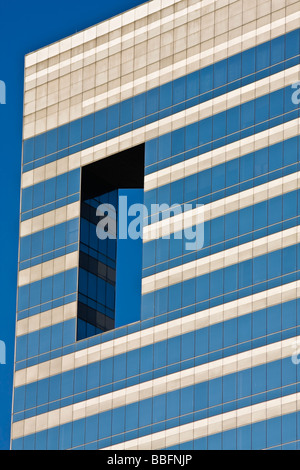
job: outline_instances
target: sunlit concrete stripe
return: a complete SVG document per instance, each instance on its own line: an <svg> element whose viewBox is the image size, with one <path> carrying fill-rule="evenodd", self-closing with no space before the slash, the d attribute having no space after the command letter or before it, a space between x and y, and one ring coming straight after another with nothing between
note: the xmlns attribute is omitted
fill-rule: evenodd
<svg viewBox="0 0 300 470"><path fill-rule="evenodd" d="M257 22L248 23L228 30L225 34L235 41L230 48L218 35L216 40L223 43L209 50L206 57L196 61L190 59L206 48L211 48L214 43L212 40L207 41L202 37L202 42L184 50L179 54L170 55L164 59L178 61L171 66L171 72L168 68L162 69L165 75L161 75L160 67L165 66L165 60L153 62L153 58L149 59L149 63L145 70L153 72L151 80L147 82L141 74L145 71L141 68L132 72L133 61L138 60L133 46L129 51L133 54L133 59L128 59L121 68L117 63L114 79L106 79L104 75L110 70L105 62L106 58L97 62L99 67L103 63L103 78L100 87L102 97L106 96L107 90L112 90L113 95L83 107L81 99L85 101L93 98L96 88L83 92L81 80L76 80L76 86L72 94L68 87L59 90L60 96L49 84L54 81L58 85L58 71L36 80L31 81L28 85L29 90L25 87L25 103L23 133L23 138L27 139L38 134L68 123L71 115L71 120L75 120L143 92L191 73L203 67L249 48L299 28L300 24L297 7L295 0L290 0L294 2L286 6L273 12L264 17L265 22L270 22L258 29L259 33L257 37L257 30L248 32L242 40L240 36L234 39L233 35L240 35L242 27L246 31L256 26ZM119 87L129 79L127 72L122 75L122 69L126 70L125 63L130 64L128 70L134 74L134 78L139 77L127 91ZM39 93L44 85L53 90L41 98L36 97L34 91L36 86ZM95 74L88 69L91 58L86 60L88 65L83 66L92 81L96 79ZM56 107L62 103L63 112L57 114ZM147 42L141 43L145 50L143 56L147 56ZM69 65L67 78L69 76L73 67ZM160 49L156 48L154 52L160 53ZM30 93L30 99L27 99L26 93ZM174 25L179 22L184 20L175 20ZM71 104L75 98L76 106ZM185 41L189 42L189 37L185 37ZM76 63L73 68L79 67ZM152 50L148 53L153 55ZM271 20L276 18L276 22ZM109 54L109 58L114 56Z"/></svg>
<svg viewBox="0 0 300 470"><path fill-rule="evenodd" d="M45 165L44 165L22 174L22 181L21 185L22 189L49 179L54 178L58 176L72 171L80 167L80 158L81 152L77 152L68 156L54 161ZM69 149L72 151L72 148Z"/></svg>
<svg viewBox="0 0 300 470"><path fill-rule="evenodd" d="M300 118L298 118L280 125L273 127L271 133L269 129L208 152L150 174L145 176L145 183L144 190L149 191L163 185L168 184L196 173L242 156L296 136L300 133ZM81 166L81 152L77 152L68 156L35 169L26 172L22 174L22 189L73 170Z"/></svg>
<svg viewBox="0 0 300 470"><path fill-rule="evenodd" d="M300 172L296 172L289 175L271 181L255 187L201 206L197 208L180 213L171 217L166 217L170 213L165 211L166 218L143 227L143 239L144 243L160 238L165 237L182 230L190 228L196 225L201 217L203 222L205 222L245 208L290 192L300 188Z"/></svg>
<svg viewBox="0 0 300 470"><path fill-rule="evenodd" d="M273 306L296 299L300 297L300 280L258 293L205 310L134 333L66 355L62 358L52 359L49 361L20 370L15 372L14 379L14 386L17 387L53 376L62 373L121 354L125 353L203 328Z"/></svg>
<svg viewBox="0 0 300 470"><path fill-rule="evenodd" d="M146 294L204 275L213 271L222 269L280 249L300 243L300 225L247 243L243 244L185 264L158 273L147 277L143 278L142 283L142 294Z"/></svg>
<svg viewBox="0 0 300 470"><path fill-rule="evenodd" d="M188 369L142 383L90 399L14 423L13 422L12 437L13 439L33 433L37 433L47 429L94 415L106 411L177 390L220 377L255 367L267 363L286 358L292 356L297 348L300 344L300 336L282 341L234 355L202 365Z"/></svg>
<svg viewBox="0 0 300 470"><path fill-rule="evenodd" d="M99 95L94 98L90 98L82 103L83 108L105 100L113 96L132 89L143 84L149 85L152 81L159 78L164 84L172 72L181 69L185 70L188 65L190 68L193 63L198 64L205 59L211 58L211 64L213 62L215 55L226 50L226 56L230 57L230 49L235 48L239 44L243 50L244 43L246 43L253 38L257 38L257 45L260 42L259 37L282 26L292 23L300 18L300 12L297 12L244 34L205 51L178 62L166 67L162 68L158 71L137 79L119 87Z"/></svg>
<svg viewBox="0 0 300 470"><path fill-rule="evenodd" d="M138 450L159 450L205 437L211 435L221 433L226 431L297 412L300 410L300 393L297 393L260 403L222 414L200 420L134 439L102 449L103 450L111 450L118 451L125 450L129 451Z"/></svg>
<svg viewBox="0 0 300 470"><path fill-rule="evenodd" d="M300 64L265 78L230 92L152 123L114 138L81 151L22 174L22 188L24 188L75 169L87 164L104 158L109 155L142 143L146 141L204 119L211 116L265 95L287 86L291 85L299 80L300 76ZM263 133L262 139L266 138L268 131L270 137L272 129ZM278 126L275 126L274 132L279 132ZM286 132L289 136L289 127L286 127ZM253 142L254 136L248 139ZM291 98L294 90L291 88ZM271 136L268 141L272 141ZM267 141L265 145L269 145Z"/></svg>
<svg viewBox="0 0 300 470"><path fill-rule="evenodd" d="M66 157L59 159L47 164L26 172L22 173L21 188L23 189L39 183L46 180L56 177L59 175L69 172L81 167L81 158L85 153L85 151L81 151L72 154ZM69 149L72 151L72 148Z"/></svg>
<svg viewBox="0 0 300 470"><path fill-rule="evenodd" d="M18 337L24 335L29 334L44 328L50 327L56 324L64 322L71 319L76 318L77 314L77 302L73 302L68 304L55 308L33 316L17 321L16 326L16 336Z"/></svg>
<svg viewBox="0 0 300 470"><path fill-rule="evenodd" d="M144 34L168 24L174 21L204 8L217 2L217 0L204 0L196 3L158 20L154 21L146 26L141 27L129 33L121 35L121 36L91 49L85 52L76 55L68 59L62 61L57 64L50 66L29 75L25 76L25 83L27 83L38 78L43 77L50 73L57 71L83 60L94 56L98 53L105 51L122 43L124 49L126 49L126 42L135 39ZM101 35L105 34L105 23L102 23L103 31L101 31ZM96 29L94 26L94 34L96 38ZM224 3L229 4L228 0ZM107 33L108 31L108 24L107 26Z"/></svg>
<svg viewBox="0 0 300 470"><path fill-rule="evenodd" d="M59 46L63 46L63 52L65 52L83 44L95 38L115 31L134 22L146 17L163 9L176 4L182 0L153 0L150 2L145 2L145 4L137 6L114 17L104 21L81 32L75 34L67 38L52 44L25 56L25 68L30 67L47 59L55 56L62 52ZM209 0L200 3L207 5L215 1Z"/></svg>
<svg viewBox="0 0 300 470"><path fill-rule="evenodd" d="M46 213L40 215L27 220L20 223L20 237L23 237L45 229L62 223L71 220L80 216L80 203L78 200L77 202L70 204Z"/></svg>
<svg viewBox="0 0 300 470"><path fill-rule="evenodd" d="M181 179L185 178L213 167L241 157L243 156L299 135L300 131L300 118L272 127L272 133L269 129L203 154L197 156L153 173L146 175L144 182L144 191L150 191L164 185L170 184Z"/></svg>
<svg viewBox="0 0 300 470"><path fill-rule="evenodd" d="M23 270L19 271L18 278L18 287L23 286L27 284L42 280L43 279L73 268L78 267L79 257L79 253L80 252L76 251L62 256L39 264Z"/></svg>

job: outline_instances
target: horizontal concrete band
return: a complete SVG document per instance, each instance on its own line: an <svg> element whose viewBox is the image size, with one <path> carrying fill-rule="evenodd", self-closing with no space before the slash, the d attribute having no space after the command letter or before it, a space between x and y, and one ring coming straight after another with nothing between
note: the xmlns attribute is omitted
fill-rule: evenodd
<svg viewBox="0 0 300 470"><path fill-rule="evenodd" d="M90 58L101 52L108 50L118 45L122 45L122 49L126 49L126 42L136 39L139 43L139 37L144 35L151 31L174 22L174 21L179 19L197 11L200 11L204 8L217 2L217 0L204 0L196 3L158 20L149 23L145 26L141 27L102 44L96 47L93 47L86 51L75 55L68 59L61 61L54 65L43 68L37 72L25 76L25 84L56 71L64 69L69 66ZM93 33L93 39L97 37L97 26L86 31L91 37ZM107 22L101 23L103 28L102 34L103 36L106 28L108 34L110 31L105 26ZM81 35L81 43L84 44L84 31ZM57 45L57 55L59 55L59 42ZM76 35L74 35L71 40L76 41ZM49 58L49 53L47 56L45 51L45 57ZM227 1L228 5L231 2Z"/></svg>
<svg viewBox="0 0 300 470"><path fill-rule="evenodd" d="M142 84L146 84L150 88L148 84L153 80L158 78L164 82L167 82L166 78L171 76L169 75L176 70L184 68L188 65L190 66L194 63L198 63L205 59L214 57L214 55L222 51L227 51L241 43L243 49L243 43L248 41L254 37L259 38L259 36L267 32L294 21L300 18L300 14L294 12L293 14L274 22L267 26L262 27L226 42L183 60L180 61L170 66L160 69L159 72L155 72L144 77L135 80L115 89L84 101L82 106L86 107L105 100L115 95L129 90Z"/></svg>
<svg viewBox="0 0 300 470"><path fill-rule="evenodd" d="M165 185L169 184L198 173L241 157L299 135L300 131L300 119L296 119L280 125L245 138L192 158L145 176L144 187L145 192L153 190Z"/></svg>
<svg viewBox="0 0 300 470"><path fill-rule="evenodd" d="M170 235L192 227L204 222L223 216L232 212L235 212L267 200L283 195L300 188L300 172L296 172L289 175L271 181L255 187L201 206L178 214L171 217L166 217L160 221L148 225L143 228L143 239L144 243ZM169 209L165 211L165 216L170 214Z"/></svg>
<svg viewBox="0 0 300 470"><path fill-rule="evenodd" d="M259 191L252 193L253 190L247 190L245 195L239 200L236 196L240 197L240 195L234 195L229 197L227 201L217 201L210 206L205 206L204 219L205 221L228 212L229 208L238 210L244 207L244 202L246 205L256 202L260 202L267 199L266 196L270 196L274 197L299 188L299 174L295 173L275 181L275 184L272 189L273 182L262 185L262 188L258 187ZM68 263L64 264L67 260L63 256L56 260L53 260L20 272L20 276L19 285L23 285L29 282L33 282L49 275L65 270L64 266L77 266L77 262L74 257L73 262L70 265L71 260L70 255L68 255ZM191 216L186 212L184 220L184 227L191 225L190 221L196 222L195 214ZM50 221L56 219L50 213L37 217L45 220L45 216L50 216ZM28 222L33 222L33 226L37 229L34 219L22 223L27 225ZM165 227L163 227L160 236L166 235ZM217 260L219 256L224 256L224 251L219 254L215 255ZM63 222L63 218L57 218L57 223ZM179 228L179 223L175 222L173 226ZM61 212L62 208L52 212ZM48 225L46 217L45 228ZM76 256L76 253L71 255ZM164 276L167 276L164 271ZM225 213L225 207L227 210Z"/></svg>
<svg viewBox="0 0 300 470"><path fill-rule="evenodd" d="M59 70L29 82L26 87L23 135L25 139L65 124L71 121L82 117L163 84L169 82L217 61L224 59L232 55L298 28L300 24L300 12L295 10L297 5L293 4L266 16L267 20L259 22L264 26L256 27L259 21L255 21L229 30L221 35L222 39L218 45L213 39L205 39L200 43L194 39L195 44L191 47L177 53L172 54L161 60L159 54L160 49L157 49L158 59L151 63L151 55L154 51L147 49L147 35L141 44L146 50L142 56L147 63L139 69L134 69L130 72L123 72L124 67L120 67L120 61L116 62L114 69L115 73L112 79L111 70L104 61L109 57L106 51L98 54L107 54L99 61L99 65L103 59L103 76L107 75L111 78L106 78L96 87L96 72L91 72L88 68L93 57L82 59L77 63L65 67L65 77L69 77L71 73L81 69L86 70L89 81L94 83L93 87L85 91L83 87L83 81L73 78L73 87L66 86L58 92ZM32 92L36 89L43 88L45 84L52 84L46 92L46 96L36 95ZM137 60L134 46L132 46L133 59L126 63L125 67L133 60ZM55 79L57 83L57 91L51 91L54 86ZM188 36L184 39L188 45ZM248 31L241 35L241 30ZM158 39L160 32L158 28L157 34ZM131 81L128 76L134 77ZM232 37L228 42L227 37ZM83 65L86 60L88 65Z"/></svg>
<svg viewBox="0 0 300 470"><path fill-rule="evenodd" d="M224 432L233 429L297 412L300 410L300 393L295 393L284 397L271 400L208 418L183 425L139 438L128 441L102 449L103 450L112 450L116 451L125 450L157 450L166 448L208 436Z"/></svg>
<svg viewBox="0 0 300 470"><path fill-rule="evenodd" d="M23 369L15 371L14 380L14 387L18 387L81 367L118 355L122 354L154 344L184 334L219 323L243 316L253 312L296 299L300 297L300 280L290 283L214 307L174 320L149 328L97 345L54 359ZM24 335L26 330L22 329Z"/></svg>
<svg viewBox="0 0 300 470"><path fill-rule="evenodd" d="M18 276L18 286L20 287L43 279L57 274L73 268L78 267L79 261L79 253L80 252L76 251L54 259L47 261L26 269L19 271Z"/></svg>
<svg viewBox="0 0 300 470"><path fill-rule="evenodd" d="M276 251L300 243L300 226L298 226L237 246L229 249L179 266L142 279L142 293L143 295L198 277L214 271L222 269L262 255Z"/></svg>
<svg viewBox="0 0 300 470"><path fill-rule="evenodd" d="M22 189L41 182L85 165L94 161L100 160L116 152L144 142L188 125L199 121L270 93L293 84L299 80L300 68L300 64L266 78L260 80L210 100L177 113L114 138L58 160L22 174ZM277 133L286 131L288 135L292 132L287 124L283 129L279 126L274 127L274 133ZM267 135L267 131L259 133L256 139L258 141L266 139ZM157 173L145 177L146 188L150 181L154 180ZM254 137L250 137L240 142L246 146L253 141ZM230 151L235 149L237 142L228 147ZM201 158L207 158L208 154L204 154ZM291 98L294 90L291 88ZM226 146L221 148L225 150Z"/></svg>
<svg viewBox="0 0 300 470"><path fill-rule="evenodd" d="M149 2L131 9L114 17L104 21L81 32L75 34L67 38L40 49L34 52L27 54L25 58L25 67L26 69L49 58L51 58L61 53L72 49L88 41L97 36L105 35L110 32L121 30L121 28L141 19L170 6L172 6L180 2L182 0L153 0ZM201 6L210 4L215 2L215 0L205 0L201 2Z"/></svg>
<svg viewBox="0 0 300 470"><path fill-rule="evenodd" d="M235 195L230 196L206 205L204 212L204 222L212 219L243 208L253 204L287 192L293 191L299 187L298 180L298 172L283 178L278 179L252 189L247 190ZM37 232L44 229L80 216L80 203L76 202L21 222L20 227L20 236L23 237ZM197 217L203 212L202 208L193 210L184 213L144 227L143 232L143 241L147 242L175 232L182 229L183 227L188 228L197 222ZM280 125L277 133L272 136L273 129L269 132L269 139L266 135L262 136L263 147L268 146L268 141L277 142L297 135L300 123L299 118L284 125L284 129ZM248 149L256 148L256 142L254 138ZM225 152L225 146L219 150ZM56 162L50 164L56 168ZM74 161L78 158L74 156Z"/></svg>
<svg viewBox="0 0 300 470"><path fill-rule="evenodd" d="M17 321L16 326L16 337L29 334L44 328L50 327L56 324L58 324L77 317L77 302L73 302L61 306L27 318Z"/></svg>
<svg viewBox="0 0 300 470"><path fill-rule="evenodd" d="M32 234L46 229L70 220L80 217L80 201L73 203L32 218L27 220L20 223L20 237L24 237Z"/></svg>
<svg viewBox="0 0 300 470"><path fill-rule="evenodd" d="M228 357L146 382L103 395L39 415L17 422L13 423L12 428L12 438L14 439L61 425L97 414L109 410L123 406L193 385L271 362L292 356L300 345L300 336L292 338L255 349L234 355Z"/></svg>

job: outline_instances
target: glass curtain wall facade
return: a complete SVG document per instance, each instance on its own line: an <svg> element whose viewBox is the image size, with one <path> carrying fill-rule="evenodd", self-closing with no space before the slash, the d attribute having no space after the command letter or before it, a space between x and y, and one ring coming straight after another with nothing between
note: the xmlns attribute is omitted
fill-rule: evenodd
<svg viewBox="0 0 300 470"><path fill-rule="evenodd" d="M11 449L300 449L300 337L300 186L299 147L300 14L298 1L280 0L154 0L25 57L25 79L18 300ZM95 229L97 200L88 199L93 221L81 214L83 170L90 165L144 144L144 203L148 212L144 219L141 287L142 297L139 321L114 329L111 297L103 304L102 285L114 286L114 255L103 251L103 245L95 246L93 254L84 250L84 236ZM194 232L197 213L204 207L204 247L191 250L180 236L175 220ZM88 305L85 295L89 288L91 308L105 317L109 325L92 321L96 330L82 331L81 303ZM149 217L153 205L176 204L183 212L165 218L157 211L154 218ZM95 262L87 262L86 256L98 260L107 268L106 275L91 286L89 281ZM128 165L128 180L137 165ZM96 306L100 297L106 313Z"/></svg>
<svg viewBox="0 0 300 470"><path fill-rule="evenodd" d="M102 204L106 205L113 203L117 209L117 201L118 193L116 190L100 196L82 201L80 223L81 223L80 232L79 274L78 287L77 341L115 328L115 299L117 246L116 239L108 238L105 241L98 238L96 232L99 219L96 215L97 207Z"/></svg>

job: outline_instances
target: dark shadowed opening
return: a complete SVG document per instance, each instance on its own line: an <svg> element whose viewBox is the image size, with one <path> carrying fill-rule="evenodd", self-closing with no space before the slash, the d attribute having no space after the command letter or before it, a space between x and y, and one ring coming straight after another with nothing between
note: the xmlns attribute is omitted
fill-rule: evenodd
<svg viewBox="0 0 300 470"><path fill-rule="evenodd" d="M143 144L103 159L82 168L81 196L80 237L79 270L78 305L77 340L83 339L115 328L140 319L142 240L121 240L110 238L101 240L97 235L96 229L101 217L96 215L97 207L102 204L113 206L118 220L119 196L128 197L129 204L143 203L144 171L144 162L145 146ZM118 307L116 311L116 298L118 298Z"/></svg>

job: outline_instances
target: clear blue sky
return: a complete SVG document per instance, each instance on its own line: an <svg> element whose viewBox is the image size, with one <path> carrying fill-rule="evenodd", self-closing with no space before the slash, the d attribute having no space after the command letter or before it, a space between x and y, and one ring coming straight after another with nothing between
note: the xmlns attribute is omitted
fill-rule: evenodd
<svg viewBox="0 0 300 470"><path fill-rule="evenodd" d="M7 365L0 365L0 449L9 449L9 443L13 365L15 314L18 246L19 204L22 126L24 55L28 53L74 33L140 4L145 1L131 0L114 0L110 2L102 0L53 0L49 1L31 0L24 2L19 0L11 1L2 1L0 16L0 79L6 83L7 95L7 105L0 105L0 175L1 217L0 248L1 252L0 271L1 300L0 305L0 340L5 341L7 350Z"/></svg>

